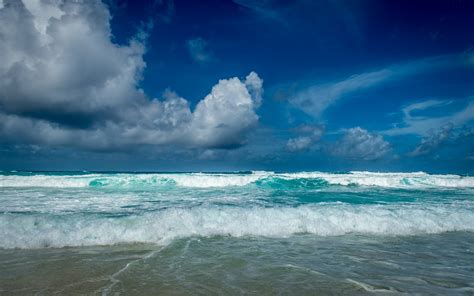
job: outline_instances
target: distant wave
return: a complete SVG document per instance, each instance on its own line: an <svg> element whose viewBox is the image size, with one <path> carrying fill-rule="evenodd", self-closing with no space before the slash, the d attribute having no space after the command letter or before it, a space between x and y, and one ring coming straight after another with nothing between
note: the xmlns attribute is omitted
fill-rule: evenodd
<svg viewBox="0 0 474 296"><path fill-rule="evenodd" d="M73 214L67 215L36 215L0 214L0 248L30 248L99 245L106 245L124 243L149 243L166 244L173 239L192 236L211 236L220 235L237 237L250 236L282 237L305 233L323 236L336 236L350 233L393 236L438 233L453 231L474 231L474 211L472 202L447 205L398 205L394 206L376 205L353 206L345 204L321 205L311 205L295 207L276 207L272 208L256 207L243 208L224 206L206 206L190 208L170 208L148 214L123 217L103 217L96 215Z"/></svg>
<svg viewBox="0 0 474 296"><path fill-rule="evenodd" d="M454 175L431 175L423 172L407 173L384 173L362 172L334 173L312 172L290 173L256 172L239 174L199 173L151 174L82 174L72 175L36 174L24 175L16 174L0 175L0 187L46 187L69 188L92 187L99 188L103 187L112 188L144 188L149 187L172 186L203 188L253 185L274 188L317 187L329 185L352 186L373 186L389 188L414 188L418 189L429 188L474 188L474 177Z"/></svg>

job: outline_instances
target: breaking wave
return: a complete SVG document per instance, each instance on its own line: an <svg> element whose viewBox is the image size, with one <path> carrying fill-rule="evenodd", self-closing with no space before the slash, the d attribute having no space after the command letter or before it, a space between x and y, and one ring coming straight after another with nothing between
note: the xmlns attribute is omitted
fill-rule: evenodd
<svg viewBox="0 0 474 296"><path fill-rule="evenodd" d="M283 237L304 233L325 236L343 235L350 233L393 236L438 233L453 231L474 231L474 213L472 204L456 204L440 206L410 205L393 207L387 206L353 206L342 204L271 208L256 207L248 208L221 207L171 208L149 214L115 218L76 214L77 215L41 215L29 216L10 214L0 214L0 248L32 248L118 244L123 243L150 243L165 244L174 239L192 236L230 236L237 237L250 236Z"/></svg>
<svg viewBox="0 0 474 296"><path fill-rule="evenodd" d="M307 188L331 185L350 186L373 186L389 188L414 188L418 189L429 188L474 188L474 177L454 175L431 175L423 172L409 173L384 173L362 172L335 173L313 172L289 173L257 172L247 173L221 174L215 173L188 173L160 174L82 174L72 175L38 174L26 175L14 174L0 175L0 187L41 187L74 188L88 187L95 188L144 188L168 186L174 186L198 188L204 188L238 186L245 186L252 185L282 189L289 188Z"/></svg>

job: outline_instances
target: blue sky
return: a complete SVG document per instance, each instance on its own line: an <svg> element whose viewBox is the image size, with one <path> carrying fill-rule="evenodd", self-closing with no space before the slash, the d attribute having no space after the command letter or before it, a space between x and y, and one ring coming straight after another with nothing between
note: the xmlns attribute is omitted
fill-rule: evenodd
<svg viewBox="0 0 474 296"><path fill-rule="evenodd" d="M0 77L0 169L47 170L137 170L160 171L274 170L281 171L308 170L341 171L354 170L474 173L474 3L470 1L304 1L239 0L231 1L126 1L2 0L0 6Z"/></svg>

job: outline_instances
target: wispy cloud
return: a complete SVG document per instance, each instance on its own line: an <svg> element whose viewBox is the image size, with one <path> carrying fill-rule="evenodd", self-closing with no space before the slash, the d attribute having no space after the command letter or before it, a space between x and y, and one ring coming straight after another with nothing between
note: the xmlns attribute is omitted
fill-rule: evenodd
<svg viewBox="0 0 474 296"><path fill-rule="evenodd" d="M428 100L415 103L406 106L401 110L402 116L402 121L392 128L381 132L382 134L392 136L415 135L421 138L419 144L407 155L412 156L417 156L426 155L440 148L444 143L450 139L460 139L465 137L466 129L474 119L474 98L466 98L468 104L462 109L443 116L430 116L434 110L438 110L442 108L450 107L454 102L450 100ZM423 115L412 115L416 112Z"/></svg>
<svg viewBox="0 0 474 296"><path fill-rule="evenodd" d="M411 113L415 111L428 111L433 108L437 108L450 105L454 102L447 100L428 100L411 104L405 107L401 111L403 115L402 122L395 127L381 132L386 135L394 136L411 134L424 136L426 137L433 133L433 131L449 123L455 127L460 126L473 120L474 120L474 98L467 98L468 103L462 110L443 116L420 116L422 115L415 116Z"/></svg>
<svg viewBox="0 0 474 296"><path fill-rule="evenodd" d="M205 63L210 61L213 59L213 55L211 51L209 50L207 41L200 37L197 38L189 39L186 43L190 56L193 60L199 63Z"/></svg>
<svg viewBox="0 0 474 296"><path fill-rule="evenodd" d="M274 8L274 1L270 0L233 0L234 3L251 11L251 12L264 19L267 19L279 22L286 25L286 22L279 12L279 11Z"/></svg>
<svg viewBox="0 0 474 296"><path fill-rule="evenodd" d="M172 20L175 14L175 5L174 0L155 0L153 4L153 7L158 10L156 17L161 21L165 23L171 23Z"/></svg>
<svg viewBox="0 0 474 296"><path fill-rule="evenodd" d="M362 90L373 86L382 82L393 76L393 71L385 69L384 70L354 75L346 79L340 81L329 83L313 85L296 93L294 96L289 99L290 104L300 109L306 113L314 117L319 117L326 108L345 95L358 90Z"/></svg>
<svg viewBox="0 0 474 296"><path fill-rule="evenodd" d="M461 54L463 55L450 55L418 60L402 64L389 66L379 70L356 74L341 80L322 83L313 83L301 89L297 90L295 94L289 97L288 101L294 107L315 118L319 118L327 108L338 101L355 93L373 88L389 82L402 79L438 68L450 67L458 65L467 65L471 63L472 55Z"/></svg>

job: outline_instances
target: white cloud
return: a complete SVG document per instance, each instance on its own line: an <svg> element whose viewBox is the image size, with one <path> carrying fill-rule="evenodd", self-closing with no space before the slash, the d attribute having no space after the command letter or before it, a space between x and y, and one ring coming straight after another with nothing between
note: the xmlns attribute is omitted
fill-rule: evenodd
<svg viewBox="0 0 474 296"><path fill-rule="evenodd" d="M355 127L347 130L341 139L335 143L330 151L330 153L336 156L356 160L367 160L367 161L380 159L389 153L391 149L390 144L384 140L382 136L371 133L366 130L359 127Z"/></svg>
<svg viewBox="0 0 474 296"><path fill-rule="evenodd" d="M185 147L212 148L231 148L244 144L248 133L259 122L255 110L260 105L263 82L254 71L242 81L238 78L222 79L192 111L189 102L170 91L165 92L162 99L150 99L138 86L146 64L143 58L145 46L140 37L132 38L128 44L120 45L111 42L110 17L108 9L101 1L62 1L58 0L26 1L26 5L17 0L4 1L4 7L0 9L0 88L0 134L3 141L50 145L79 147L87 149L125 149L138 145L181 145Z"/></svg>
<svg viewBox="0 0 474 296"><path fill-rule="evenodd" d="M246 81L242 82L237 78L225 80L221 80L203 100L199 102L193 114L192 128L195 141L202 146L219 146L230 147L234 145L241 145L245 134L257 123L259 117L255 114L254 109L260 99L259 97L252 97L247 88L248 80L259 80L261 85L261 80L256 73L253 72L247 76ZM259 88L256 93L260 93Z"/></svg>

